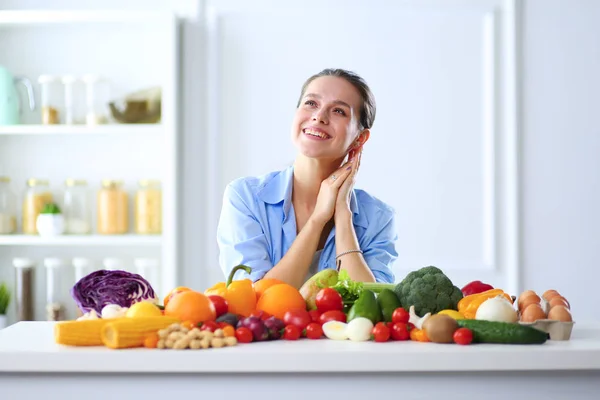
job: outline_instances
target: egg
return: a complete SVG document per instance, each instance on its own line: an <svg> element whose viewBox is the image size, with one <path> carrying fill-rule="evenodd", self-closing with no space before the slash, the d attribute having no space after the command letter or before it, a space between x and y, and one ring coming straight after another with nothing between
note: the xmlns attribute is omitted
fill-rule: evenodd
<svg viewBox="0 0 600 400"><path fill-rule="evenodd" d="M345 340L348 338L347 331L347 324L343 322L333 320L327 322L322 325L323 332L327 338L334 340Z"/></svg>
<svg viewBox="0 0 600 400"><path fill-rule="evenodd" d="M547 301L551 300L552 298L556 296L560 296L560 294L555 290L547 290L542 294L542 298L543 298Z"/></svg>
<svg viewBox="0 0 600 400"><path fill-rule="evenodd" d="M363 317L357 317L349 322L346 330L347 336L350 341L368 341L370 338L372 330L374 326L371 320Z"/></svg>
<svg viewBox="0 0 600 400"><path fill-rule="evenodd" d="M549 308L551 309L556 306L563 306L569 309L570 308L569 304L564 297L560 296L555 296L548 301Z"/></svg>
<svg viewBox="0 0 600 400"><path fill-rule="evenodd" d="M524 310L528 306L532 304L541 304L541 300L539 296L538 295L534 293L530 293L530 294L522 298L520 304L518 304L520 310Z"/></svg>
<svg viewBox="0 0 600 400"><path fill-rule="evenodd" d="M521 313L521 322L534 322L540 319L544 319L547 317L540 304L529 304Z"/></svg>
<svg viewBox="0 0 600 400"><path fill-rule="evenodd" d="M551 308L548 314L548 319L560 321L565 322L570 322L572 321L572 317L571 312L564 306L558 305L556 306Z"/></svg>
<svg viewBox="0 0 600 400"><path fill-rule="evenodd" d="M532 290L527 290L523 292L522 292L517 299L517 305L520 307L522 303L523 300L531 295L536 295L536 293Z"/></svg>

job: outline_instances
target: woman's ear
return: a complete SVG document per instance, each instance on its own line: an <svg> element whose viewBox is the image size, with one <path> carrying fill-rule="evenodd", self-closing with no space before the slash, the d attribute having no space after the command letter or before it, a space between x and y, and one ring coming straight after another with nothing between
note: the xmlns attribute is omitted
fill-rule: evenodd
<svg viewBox="0 0 600 400"><path fill-rule="evenodd" d="M364 145L368 140L370 137L370 131L369 129L365 129L358 135L353 144L353 147L360 147Z"/></svg>

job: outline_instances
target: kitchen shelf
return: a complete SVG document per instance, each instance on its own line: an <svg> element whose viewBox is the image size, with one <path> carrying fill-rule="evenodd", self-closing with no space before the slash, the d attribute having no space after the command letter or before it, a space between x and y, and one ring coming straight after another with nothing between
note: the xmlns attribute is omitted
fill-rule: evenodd
<svg viewBox="0 0 600 400"><path fill-rule="evenodd" d="M81 125L22 125L0 126L0 135L111 135L146 134L157 135L164 132L164 127L160 124L108 124L104 125L91 126Z"/></svg>
<svg viewBox="0 0 600 400"><path fill-rule="evenodd" d="M43 237L36 235L0 235L0 246L17 246L21 245L32 246L127 246L157 246L162 244L162 235L142 235L130 234L128 235L63 235L52 237Z"/></svg>

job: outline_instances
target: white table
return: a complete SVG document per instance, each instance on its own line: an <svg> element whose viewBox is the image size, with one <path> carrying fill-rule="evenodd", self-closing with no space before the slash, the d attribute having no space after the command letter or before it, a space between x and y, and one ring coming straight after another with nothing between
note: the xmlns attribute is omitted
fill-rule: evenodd
<svg viewBox="0 0 600 400"><path fill-rule="evenodd" d="M600 324L576 324L570 341L562 342L549 341L543 345L475 345L465 346L410 342L362 343L322 340L278 341L246 344L228 348L203 350L152 350L144 349L112 350L102 347L73 348L56 345L53 340L53 322L21 322L0 331L0 399L133 399L177 399L172 395L183 394L202 400L210 396L243 400L256 398L317 399L342 395L346 398L364 398L380 392L395 399L432 399L431 395L444 395L440 399L466 399L470 398L495 399L600 399Z"/></svg>

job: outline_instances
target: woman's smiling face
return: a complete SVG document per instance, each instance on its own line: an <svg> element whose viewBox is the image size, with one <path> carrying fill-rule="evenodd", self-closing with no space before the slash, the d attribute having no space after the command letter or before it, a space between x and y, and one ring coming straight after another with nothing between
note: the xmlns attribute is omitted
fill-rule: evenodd
<svg viewBox="0 0 600 400"><path fill-rule="evenodd" d="M360 132L358 123L360 115L362 100L358 90L349 82L343 78L332 76L323 76L313 80L307 87L301 98L299 106L296 111L292 126L292 140L300 152L307 157L333 160L345 157L352 143Z"/></svg>

